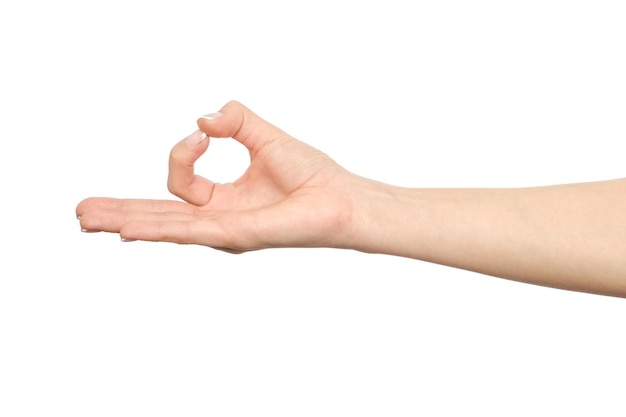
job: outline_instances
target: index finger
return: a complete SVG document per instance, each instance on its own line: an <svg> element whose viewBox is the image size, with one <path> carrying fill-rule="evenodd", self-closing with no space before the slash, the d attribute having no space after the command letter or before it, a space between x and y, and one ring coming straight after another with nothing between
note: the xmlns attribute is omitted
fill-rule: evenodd
<svg viewBox="0 0 626 417"><path fill-rule="evenodd" d="M203 132L198 130L179 142L172 148L169 158L169 169L167 185L170 192L182 199L192 204L199 206L206 204L210 199L214 187L214 183L200 176L195 175L194 170L194 164L197 160L207 149L209 145L209 137Z"/></svg>

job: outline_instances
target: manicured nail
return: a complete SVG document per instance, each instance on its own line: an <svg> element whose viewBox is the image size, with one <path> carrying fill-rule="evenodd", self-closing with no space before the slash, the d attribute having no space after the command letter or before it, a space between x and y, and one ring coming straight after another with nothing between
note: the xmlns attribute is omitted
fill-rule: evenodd
<svg viewBox="0 0 626 417"><path fill-rule="evenodd" d="M133 242L137 240L135 239L131 239L120 237L122 243L123 242Z"/></svg>
<svg viewBox="0 0 626 417"><path fill-rule="evenodd" d="M96 233L100 231L97 230L93 230L82 228L81 227L81 232L86 233Z"/></svg>
<svg viewBox="0 0 626 417"><path fill-rule="evenodd" d="M204 119L208 121L211 121L217 118L219 118L223 116L223 114L219 112L214 112L216 113L212 113L205 115L201 116L200 119Z"/></svg>
<svg viewBox="0 0 626 417"><path fill-rule="evenodd" d="M189 146L194 147L201 143L203 141L207 138L207 135L203 132L199 130L198 130L187 137L186 140Z"/></svg>

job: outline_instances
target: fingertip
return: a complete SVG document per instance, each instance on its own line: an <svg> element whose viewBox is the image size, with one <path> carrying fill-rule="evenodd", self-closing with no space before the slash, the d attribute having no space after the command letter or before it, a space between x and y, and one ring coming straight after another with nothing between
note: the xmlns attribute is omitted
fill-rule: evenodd
<svg viewBox="0 0 626 417"><path fill-rule="evenodd" d="M209 145L209 139L208 135L200 130L197 130L175 144L170 151L169 159L170 167L170 173L175 173L177 177L181 176L187 178L193 177L193 165L198 158L206 151Z"/></svg>
<svg viewBox="0 0 626 417"><path fill-rule="evenodd" d="M97 218L93 216L89 215L87 216L81 216L79 219L79 225L82 233L94 233L102 231Z"/></svg>
<svg viewBox="0 0 626 417"><path fill-rule="evenodd" d="M200 130L198 130L187 136L184 140L188 147L193 149L203 142L208 138L207 134Z"/></svg>
<svg viewBox="0 0 626 417"><path fill-rule="evenodd" d="M81 218L84 214L87 211L91 208L96 207L99 200L103 200L100 198L92 197L88 197L79 202L75 209L75 215L78 220L81 220Z"/></svg>
<svg viewBox="0 0 626 417"><path fill-rule="evenodd" d="M219 131L219 126L217 126L215 122L220 119L225 115L220 112L215 112L200 116L197 120L197 124L200 130L214 136L220 136L215 132Z"/></svg>
<svg viewBox="0 0 626 417"><path fill-rule="evenodd" d="M121 242L131 242L139 240L137 235L136 226L134 223L127 223L121 227L118 233L120 238Z"/></svg>
<svg viewBox="0 0 626 417"><path fill-rule="evenodd" d="M264 120L244 105L237 101L228 101L219 112L206 115L199 118L197 122L200 129L212 138L232 138L245 145L248 149L252 151L263 146L268 141L284 134L281 130Z"/></svg>
<svg viewBox="0 0 626 417"><path fill-rule="evenodd" d="M80 217L84 211L84 207L87 202L88 202L90 198L85 198L78 203L75 209L75 213L78 219L80 219Z"/></svg>
<svg viewBox="0 0 626 417"><path fill-rule="evenodd" d="M199 128L210 136L218 138L237 138L244 121L249 118L245 115L252 112L238 101L231 100L224 105L219 111L204 115L197 119L197 123Z"/></svg>
<svg viewBox="0 0 626 417"><path fill-rule="evenodd" d="M133 238L125 236L120 233L119 235L120 239L120 241L125 243L126 242L134 242L138 240L138 239Z"/></svg>

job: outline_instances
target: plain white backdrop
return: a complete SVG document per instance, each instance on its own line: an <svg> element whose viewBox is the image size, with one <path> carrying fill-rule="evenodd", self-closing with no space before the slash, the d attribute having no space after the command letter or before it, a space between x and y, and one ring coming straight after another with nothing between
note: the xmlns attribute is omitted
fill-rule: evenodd
<svg viewBox="0 0 626 417"><path fill-rule="evenodd" d="M326 249L280 249L233 256L208 248L144 242L121 243L116 235L81 233L73 210L87 196L166 198L167 155L172 145L195 129L195 119L236 98L273 123L323 151L353 172L385 182L414 187L514 187L617 178L626 175L622 142L626 139L626 11L621 1L385 1L251 2L206 0L202 2L5 2L0 5L0 97L2 256L0 267L0 416L350 416L477 415L484 416L625 415L625 300L531 286L413 260ZM213 140L197 171L221 183L233 180L246 168L247 154L233 140Z"/></svg>

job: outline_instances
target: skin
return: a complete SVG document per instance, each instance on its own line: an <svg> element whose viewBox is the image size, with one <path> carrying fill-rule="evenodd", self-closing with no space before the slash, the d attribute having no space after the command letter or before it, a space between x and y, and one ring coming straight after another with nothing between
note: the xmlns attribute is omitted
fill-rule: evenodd
<svg viewBox="0 0 626 417"><path fill-rule="evenodd" d="M198 119L199 130L175 145L170 153L168 189L183 201L88 198L76 207L82 230L118 233L123 240L161 241L203 245L236 253L274 247L325 247L353 249L369 253L380 253L412 258L533 284L626 298L626 179L530 188L493 189L418 189L397 187L363 178L347 171L322 152L294 138L262 119L240 103L231 101L212 117ZM234 138L248 149L251 161L248 170L234 183L217 184L194 174L194 162L208 149L210 138Z"/></svg>

